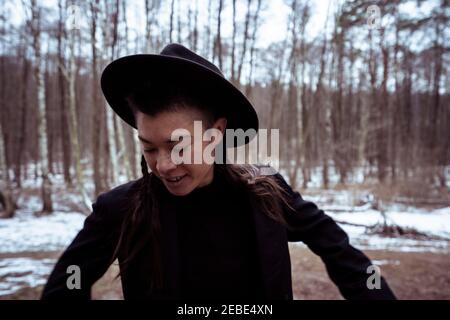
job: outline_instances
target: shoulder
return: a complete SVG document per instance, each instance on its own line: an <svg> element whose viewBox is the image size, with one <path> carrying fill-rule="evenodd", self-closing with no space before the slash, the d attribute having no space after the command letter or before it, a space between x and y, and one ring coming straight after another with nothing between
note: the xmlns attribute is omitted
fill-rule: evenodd
<svg viewBox="0 0 450 320"><path fill-rule="evenodd" d="M137 192L142 178L133 180L123 184L115 187L108 191L101 193L93 204L93 214L102 219L106 219L112 222L115 221L117 222L122 219L124 215L130 208L130 204L133 203L132 199L136 192Z"/></svg>
<svg viewBox="0 0 450 320"><path fill-rule="evenodd" d="M98 196L97 201L99 203L109 205L114 205L119 204L133 194L137 189L139 185L142 178L133 180L118 186L117 186L110 190L102 193Z"/></svg>
<svg viewBox="0 0 450 320"><path fill-rule="evenodd" d="M274 167L268 165L264 165L258 164L256 165L252 165L254 172L254 176L257 177L265 177L265 178L274 180L277 184L290 194L294 192L291 187L281 173L274 168Z"/></svg>

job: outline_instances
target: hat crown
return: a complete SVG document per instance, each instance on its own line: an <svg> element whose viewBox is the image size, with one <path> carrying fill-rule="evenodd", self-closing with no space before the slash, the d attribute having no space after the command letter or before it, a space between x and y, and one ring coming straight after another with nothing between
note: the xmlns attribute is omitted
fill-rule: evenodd
<svg viewBox="0 0 450 320"><path fill-rule="evenodd" d="M160 54L136 54L120 58L111 62L104 70L101 77L101 88L108 103L118 116L132 127L137 129L134 112L131 108L127 99L135 88L145 82L156 84L156 90L158 86L176 89L184 84L197 88L208 102L208 106L216 110L218 114L223 114L227 119L227 129L241 129L245 130L251 129L258 130L258 117L254 108L248 99L231 82L226 79L218 67L198 54L177 43L173 43L164 47ZM254 136L253 132L249 138L234 140L234 145L238 146L246 144ZM175 78L180 83L173 83ZM159 90L155 92L167 91L171 90ZM152 109L150 105L145 108Z"/></svg>
<svg viewBox="0 0 450 320"><path fill-rule="evenodd" d="M179 44L175 43L171 43L163 48L163 49L160 53L161 55L185 59L198 64L218 74L222 77L224 76L220 69L211 62L183 46Z"/></svg>

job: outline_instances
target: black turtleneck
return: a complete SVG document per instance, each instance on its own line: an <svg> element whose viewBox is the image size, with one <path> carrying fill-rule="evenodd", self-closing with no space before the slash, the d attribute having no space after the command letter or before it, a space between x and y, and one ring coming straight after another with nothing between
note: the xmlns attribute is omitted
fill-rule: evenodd
<svg viewBox="0 0 450 320"><path fill-rule="evenodd" d="M208 185L194 190L186 196L172 197L176 205L181 268L181 293L183 298L204 299L224 299L261 298L261 280L256 249L254 228L251 209L248 199L244 193L230 186L215 169L213 181Z"/></svg>

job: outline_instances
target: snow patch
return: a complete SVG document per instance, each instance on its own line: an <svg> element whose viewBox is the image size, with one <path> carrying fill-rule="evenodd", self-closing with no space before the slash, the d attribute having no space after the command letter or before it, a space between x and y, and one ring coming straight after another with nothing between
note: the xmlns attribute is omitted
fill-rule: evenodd
<svg viewBox="0 0 450 320"><path fill-rule="evenodd" d="M69 213L55 212L48 216L36 217L29 210L18 210L16 216L11 219L0 219L0 253L6 253L30 251L34 252L41 251L54 251L61 250L68 246L82 227L86 216L79 213Z"/></svg>
<svg viewBox="0 0 450 320"><path fill-rule="evenodd" d="M0 259L0 279L3 279L0 283L0 296L14 293L20 289L26 287L36 287L41 285L45 285L47 278L56 262L56 259L36 259L20 257L21 258L8 258Z"/></svg>
<svg viewBox="0 0 450 320"><path fill-rule="evenodd" d="M372 260L372 262L374 265L378 265L378 266L390 264L393 265L400 265L400 261L396 260Z"/></svg>

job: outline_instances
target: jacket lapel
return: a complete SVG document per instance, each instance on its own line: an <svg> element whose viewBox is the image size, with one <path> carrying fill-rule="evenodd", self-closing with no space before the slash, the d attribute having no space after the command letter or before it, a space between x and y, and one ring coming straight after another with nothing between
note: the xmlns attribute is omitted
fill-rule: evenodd
<svg viewBox="0 0 450 320"><path fill-rule="evenodd" d="M252 210L252 216L255 228L256 244L257 253L259 258L260 268L265 299L292 299L291 272L288 243L286 231L285 227L272 219L258 209L254 200L250 200ZM168 298L176 298L180 297L180 267L176 212L175 207L172 203L165 203L161 210L161 217L160 217L162 233L161 243L165 284L164 296Z"/></svg>
<svg viewBox="0 0 450 320"><path fill-rule="evenodd" d="M175 206L171 203L166 203L160 212L160 219L162 232L161 243L162 253L163 269L165 273L164 275L165 287L169 298L176 298L180 296L180 270L179 251L176 213Z"/></svg>
<svg viewBox="0 0 450 320"><path fill-rule="evenodd" d="M259 210L253 200L251 200L252 214L255 228L257 253L259 257L263 288L266 299L272 300L275 299L291 299L292 295L291 274L289 252L286 230L284 226L275 221Z"/></svg>

